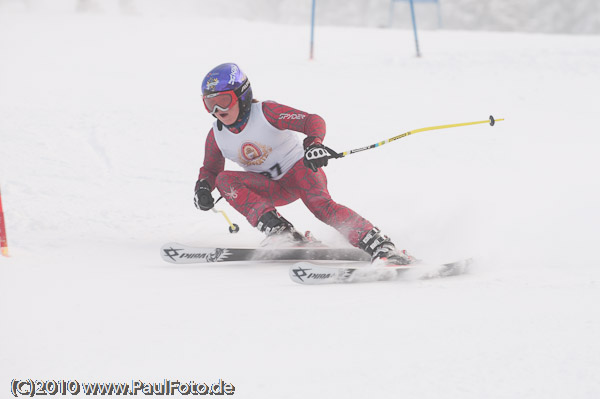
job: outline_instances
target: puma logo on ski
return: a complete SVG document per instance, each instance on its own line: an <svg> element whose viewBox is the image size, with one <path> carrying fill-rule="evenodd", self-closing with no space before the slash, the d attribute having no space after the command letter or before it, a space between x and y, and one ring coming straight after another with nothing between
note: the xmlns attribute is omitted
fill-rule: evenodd
<svg viewBox="0 0 600 399"><path fill-rule="evenodd" d="M329 273L311 273L306 277L309 279L325 279L329 278L333 276L333 274Z"/></svg>
<svg viewBox="0 0 600 399"><path fill-rule="evenodd" d="M303 269L300 267L293 269L293 272L296 277L301 281L305 281L302 279L307 275L306 270L311 270L309 269Z"/></svg>
<svg viewBox="0 0 600 399"><path fill-rule="evenodd" d="M304 277L307 279L316 279L314 280L322 279L326 279L331 277L334 275L331 273L306 273L312 269L304 269L300 267L299 267L292 270L294 274L300 281L304 281Z"/></svg>
<svg viewBox="0 0 600 399"><path fill-rule="evenodd" d="M163 249L166 257L168 257L177 263L177 259L205 259L206 262L218 262L222 258L226 258L227 256L226 250L221 248L216 248L211 252L199 252L193 253L185 252L180 254L179 251L182 251L184 249L175 249L171 247L167 249Z"/></svg>
<svg viewBox="0 0 600 399"><path fill-rule="evenodd" d="M165 255L175 261L177 260L174 258L179 256L179 252L177 252L183 249L175 249L171 247L172 248L167 249L163 249Z"/></svg>

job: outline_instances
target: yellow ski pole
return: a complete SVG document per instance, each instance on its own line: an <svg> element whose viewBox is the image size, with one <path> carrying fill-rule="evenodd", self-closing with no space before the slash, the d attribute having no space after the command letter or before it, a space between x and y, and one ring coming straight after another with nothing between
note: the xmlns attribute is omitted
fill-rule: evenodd
<svg viewBox="0 0 600 399"><path fill-rule="evenodd" d="M359 152L375 148L410 135L417 133L426 131L444 129L478 124L489 123L492 127L497 122L505 120L503 119L496 119L492 116L490 116L489 119L481 121L469 122L428 127L412 130L401 134L380 142L367 146L343 152L344 153L336 153L328 149L331 154L330 158L339 158Z"/></svg>
<svg viewBox="0 0 600 399"><path fill-rule="evenodd" d="M215 213L221 213L229 225L229 232L231 233L235 233L239 232L240 228L237 224L231 222L231 221L227 215L224 210L218 210L213 207L212 210ZM220 200L224 197L220 197L215 203L215 204Z"/></svg>

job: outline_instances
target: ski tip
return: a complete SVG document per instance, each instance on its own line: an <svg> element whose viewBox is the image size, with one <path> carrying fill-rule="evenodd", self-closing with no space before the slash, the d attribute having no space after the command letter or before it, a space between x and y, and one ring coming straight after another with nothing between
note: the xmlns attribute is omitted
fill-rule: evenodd
<svg viewBox="0 0 600 399"><path fill-rule="evenodd" d="M199 252L204 252L210 249L205 248L191 247L187 245L175 242L167 242L161 246L160 251L160 255L163 260L170 263L191 263L186 261L188 256L184 255L192 250Z"/></svg>
<svg viewBox="0 0 600 399"><path fill-rule="evenodd" d="M299 262L289 267L289 275L292 281L299 284L306 285L311 285L328 284L341 282L339 273L345 269L339 269L334 267L317 265L309 262Z"/></svg>
<svg viewBox="0 0 600 399"><path fill-rule="evenodd" d="M174 242L170 242L163 245L160 250L160 255L163 261L171 263L178 263L177 258L179 255L179 251L183 250L184 246L180 244Z"/></svg>
<svg viewBox="0 0 600 399"><path fill-rule="evenodd" d="M468 258L461 260L444 264L436 270L431 270L420 276L420 279L424 280L433 279L441 277L446 277L457 276L461 275L466 274L470 271L471 266L474 262L474 258Z"/></svg>
<svg viewBox="0 0 600 399"><path fill-rule="evenodd" d="M305 278L309 273L313 266L313 265L307 262L299 262L290 266L288 272L290 277L293 282L300 284L309 284Z"/></svg>

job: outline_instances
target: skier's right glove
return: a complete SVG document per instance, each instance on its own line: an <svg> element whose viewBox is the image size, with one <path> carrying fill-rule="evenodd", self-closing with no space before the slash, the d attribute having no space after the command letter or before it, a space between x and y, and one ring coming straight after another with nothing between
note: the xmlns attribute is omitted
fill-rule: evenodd
<svg viewBox="0 0 600 399"><path fill-rule="evenodd" d="M204 211L208 211L214 207L214 198L212 197L210 185L204 180L198 180L196 184L195 189L194 203L197 208Z"/></svg>
<svg viewBox="0 0 600 399"><path fill-rule="evenodd" d="M328 165L328 158L338 158L342 156L330 148L320 143L316 143L308 146L305 150L303 162L306 167L311 169L313 172L317 172L318 169Z"/></svg>

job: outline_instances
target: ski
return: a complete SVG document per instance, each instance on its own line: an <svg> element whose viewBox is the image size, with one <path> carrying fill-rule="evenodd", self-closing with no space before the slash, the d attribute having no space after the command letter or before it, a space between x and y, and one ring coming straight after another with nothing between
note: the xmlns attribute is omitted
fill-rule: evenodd
<svg viewBox="0 0 600 399"><path fill-rule="evenodd" d="M396 266L374 266L369 263L365 263L356 265L335 265L317 264L306 262L297 263L291 266L289 270L290 277L294 282L305 285L313 285L343 283L356 283L393 280L403 275L411 274L411 278L425 280L459 275L467 273L474 260L469 258L464 260L438 265L431 265L419 262L408 265Z"/></svg>
<svg viewBox="0 0 600 399"><path fill-rule="evenodd" d="M162 246L160 252L163 260L170 263L181 264L224 262L267 260L272 261L330 260L349 261L367 261L371 258L362 250L355 248L304 247L274 248L259 247L249 248L205 247L197 247L171 242Z"/></svg>

